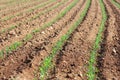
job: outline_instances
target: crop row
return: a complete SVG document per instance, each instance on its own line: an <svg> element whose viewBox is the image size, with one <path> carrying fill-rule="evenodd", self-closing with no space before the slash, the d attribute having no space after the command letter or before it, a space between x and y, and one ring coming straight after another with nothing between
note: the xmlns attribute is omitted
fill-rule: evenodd
<svg viewBox="0 0 120 80"><path fill-rule="evenodd" d="M44 80L45 76L50 68L51 68L53 63L52 62L53 58L55 57L56 53L62 49L62 47L70 36L75 30L79 25L79 23L80 25L86 15L91 3L91 0L87 0L87 2L85 8L79 16L79 17L73 24L72 26L71 24L71 26L67 32L67 33L62 36L61 37L55 44L55 46L53 46L52 51L51 51L49 56L44 59L41 66L39 67L40 75L41 80ZM78 1L79 0L75 0L75 2L70 5L74 5L73 4L75 5Z"/></svg>
<svg viewBox="0 0 120 80"><path fill-rule="evenodd" d="M1 5L5 5L11 3L15 2L13 1L15 0L11 0L9 1L8 1L0 3Z"/></svg>
<svg viewBox="0 0 120 80"><path fill-rule="evenodd" d="M120 3L116 2L118 1L112 0L110 1L120 9Z"/></svg>
<svg viewBox="0 0 120 80"><path fill-rule="evenodd" d="M20 0L18 1L14 0L10 2L4 6L2 6L1 5L0 10L4 10L5 8L10 7L16 6L16 5L25 3L31 1L29 0Z"/></svg>
<svg viewBox="0 0 120 80"><path fill-rule="evenodd" d="M97 78L96 74L97 70L96 65L96 59L98 54L97 53L100 48L100 44L102 41L102 34L104 30L105 24L107 20L107 15L105 6L103 0L99 0L100 8L101 6L102 15L102 19L98 33L95 40L95 43L92 50L90 54L90 58L89 63L88 72L87 77L88 75L88 80L95 80L95 78Z"/></svg>
<svg viewBox="0 0 120 80"><path fill-rule="evenodd" d="M23 39L23 40L12 43L10 46L8 46L4 49L0 51L0 57L2 57L3 59L3 57L6 52L6 55L11 52L15 50L19 47L23 45L24 43L33 38L33 35L36 34L36 33L41 31L45 29L53 24L63 17L68 11L67 9L69 8L67 8L64 10L59 14L51 21L50 22L43 24L45 25L40 26L40 28L34 29L33 29L31 33L26 35ZM51 8L45 11L44 13L47 11L52 10L52 9L57 7L61 5L65 2L67 1L65 0L61 0L63 1L55 5Z"/></svg>
<svg viewBox="0 0 120 80"><path fill-rule="evenodd" d="M46 1L32 8L25 10L26 11L20 12L20 13L11 16L7 16L1 19L3 21L9 20L17 16L17 17L23 14L23 13L30 13L30 12L33 12L34 10L38 9L47 5L46 4L48 4L51 3L53 0ZM54 1L55 1L55 0Z"/></svg>
<svg viewBox="0 0 120 80"><path fill-rule="evenodd" d="M4 7L0 7L0 9L1 9L8 6L8 5L12 5L18 1L11 0L11 1L6 2L2 2L6 5ZM21 0L21 1L22 1L23 0ZM1 4L2 6L2 3Z"/></svg>
<svg viewBox="0 0 120 80"><path fill-rule="evenodd" d="M46 9L32 17L30 17L30 19L23 22L24 23L26 23L34 20L41 16L43 14L47 13L53 9L57 7L55 7L56 5L53 7L49 7L49 9ZM15 27L16 29L19 25L19 22L18 24L10 26L10 27L2 29L0 32L0 34L2 34L6 32L8 32L14 29ZM45 3L41 4L38 6L37 5L37 9L39 7L44 7ZM54 1L56 0L50 0L50 2L49 3ZM31 9L30 11L32 11Z"/></svg>

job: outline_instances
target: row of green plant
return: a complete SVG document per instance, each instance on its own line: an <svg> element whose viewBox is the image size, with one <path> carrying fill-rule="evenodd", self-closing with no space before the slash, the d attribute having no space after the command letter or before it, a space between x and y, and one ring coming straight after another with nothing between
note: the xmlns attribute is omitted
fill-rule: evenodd
<svg viewBox="0 0 120 80"><path fill-rule="evenodd" d="M46 7L46 10L42 11L44 12L39 13L28 20L31 21L38 18L40 16L46 13L47 13L55 8L59 7L61 5L66 3L67 1L68 0L63 0L59 3L56 3L58 4L47 9Z"/></svg>
<svg viewBox="0 0 120 80"><path fill-rule="evenodd" d="M59 3L58 3L55 5L51 7L47 8L41 12L32 17L28 20L27 20L24 22L23 23L29 22L34 20L40 17L40 16L45 14L46 13L47 13L52 10L58 7L62 4L66 2L65 0L63 3L63 1ZM6 32L8 32L20 26L18 25L20 24L15 24L17 25L13 25L8 28L5 28L1 30L0 34L2 34Z"/></svg>
<svg viewBox="0 0 120 80"><path fill-rule="evenodd" d="M9 1L4 3L5 6L3 7L0 6L0 9L4 8L4 7L14 3L15 2L17 1L14 0Z"/></svg>
<svg viewBox="0 0 120 80"><path fill-rule="evenodd" d="M116 0L112 0L110 1L120 9L120 2L119 4Z"/></svg>
<svg viewBox="0 0 120 80"><path fill-rule="evenodd" d="M31 1L29 0L17 0L19 1L13 0L15 1L10 2L4 6L0 7L0 9L2 9L13 6L19 3L19 4L22 3L26 3L27 1Z"/></svg>
<svg viewBox="0 0 120 80"><path fill-rule="evenodd" d="M75 1L70 5L66 8L66 9L61 12L54 18L49 22L44 24L44 25L32 31L33 34L41 31L42 30L43 30L49 26L50 26L60 19L73 7L76 3L75 2L77 1Z"/></svg>
<svg viewBox="0 0 120 80"><path fill-rule="evenodd" d="M3 56L6 52L6 55L11 52L15 50L24 44L24 43L33 38L33 35L36 34L36 33L41 31L50 26L56 22L60 19L69 11L71 7L68 8L68 7L64 10L51 21L47 23L46 23L42 26L40 26L40 30L38 27L38 29L34 29L31 33L26 35L23 39L23 40L12 43L11 45L0 51L0 57L3 58ZM63 0L63 1L57 4L55 5L56 7L61 5L65 2L64 1L65 1L67 0ZM61 16L59 15L62 14ZM58 6L56 6L56 5L57 5ZM67 11L67 9L68 9L68 10ZM63 13L64 13L64 14L63 15ZM21 44L18 44L19 43ZM16 47L16 45L17 45L17 46ZM12 47L12 48L11 49L11 47ZM14 47L14 48L13 49L13 47Z"/></svg>
<svg viewBox="0 0 120 80"><path fill-rule="evenodd" d="M62 47L71 35L75 30L81 23L85 17L89 8L91 4L91 0L87 0L87 1L86 5L84 9L79 16L79 18L72 24L74 25L71 25L69 29L66 34L65 34L62 36L61 37L55 44L53 47L51 52L49 56L44 59L41 66L39 67L40 75L40 79L43 80L44 80L46 75L48 71L53 65L51 64L53 64L52 61L55 56L59 50L60 51L62 48ZM79 2L76 0L73 1L77 1L75 3Z"/></svg>
<svg viewBox="0 0 120 80"><path fill-rule="evenodd" d="M7 2L3 2L4 5L9 4L14 2L16 0L11 0Z"/></svg>
<svg viewBox="0 0 120 80"><path fill-rule="evenodd" d="M1 19L3 21L9 20L17 16L19 16L24 13L28 13L33 12L33 11L42 7L46 6L46 4L48 4L54 1L57 1L55 0L48 0L50 1L46 1L36 6L34 6L34 7L29 9L29 8L23 12L21 12L17 14L11 16L7 16Z"/></svg>
<svg viewBox="0 0 120 80"><path fill-rule="evenodd" d="M97 74L96 61L96 60L98 53L97 53L100 48L100 44L102 41L102 34L104 30L106 21L107 21L107 15L105 6L103 0L99 0L100 8L101 6L102 15L102 19L98 33L95 40L95 43L91 52L90 53L90 57L88 71L87 77L88 75L88 80L95 80L97 77L96 72Z"/></svg>

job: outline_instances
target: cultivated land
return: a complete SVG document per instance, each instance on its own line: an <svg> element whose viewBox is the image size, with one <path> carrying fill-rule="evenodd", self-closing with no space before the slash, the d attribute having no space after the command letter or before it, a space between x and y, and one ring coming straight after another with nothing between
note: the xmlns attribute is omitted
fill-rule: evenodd
<svg viewBox="0 0 120 80"><path fill-rule="evenodd" d="M0 80L119 80L120 78L120 0L0 0Z"/></svg>

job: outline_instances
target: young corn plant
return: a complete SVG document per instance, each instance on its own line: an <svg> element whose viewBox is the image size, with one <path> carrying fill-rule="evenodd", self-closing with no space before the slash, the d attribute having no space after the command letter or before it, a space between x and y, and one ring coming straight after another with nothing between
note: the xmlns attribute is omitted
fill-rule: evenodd
<svg viewBox="0 0 120 80"><path fill-rule="evenodd" d="M49 0L49 1L42 3L41 4L37 6L32 9L30 9L24 12L16 14L17 15L8 16L2 19L2 21L10 20L11 19L15 17L16 16L18 16L22 14L22 13L26 13L31 12L39 8L43 7L52 2L57 1L55 0Z"/></svg>
<svg viewBox="0 0 120 80"><path fill-rule="evenodd" d="M90 58L89 63L88 72L87 77L88 75L88 80L95 80L97 76L96 75L97 70L96 66L96 62L97 52L99 50L101 41L102 41L102 34L104 30L105 24L107 20L107 15L104 3L103 4L103 0L99 0L100 5L102 13L102 19L98 33L97 37L96 35L95 43L93 47L93 49L90 54Z"/></svg>
<svg viewBox="0 0 120 80"><path fill-rule="evenodd" d="M44 80L46 75L48 71L53 65L51 64L53 64L52 61L57 52L61 50L62 48L62 47L70 36L75 30L83 20L86 15L89 8L91 4L91 0L87 0L86 7L85 8L80 15L78 20L75 22L74 23L67 32L67 33L62 36L55 44L55 46L53 46L52 50L50 55L43 60L42 64L39 68L40 74L40 79L43 80ZM75 3L79 2L76 0ZM71 7L67 7L67 9L69 8ZM64 14L63 12L62 14Z"/></svg>
<svg viewBox="0 0 120 80"><path fill-rule="evenodd" d="M25 21L25 23L29 21L32 21L36 19L42 15L43 15L54 9L58 7L64 3L68 2L66 1L68 0L63 0L59 3L58 3L55 5L37 14L36 16L32 17L27 21ZM19 24L15 25L14 25L10 27L7 29L7 28L2 30L0 33L1 34L5 33L6 32L10 31L15 28L19 26ZM36 32L38 31L33 30Z"/></svg>
<svg viewBox="0 0 120 80"><path fill-rule="evenodd" d="M28 21L30 21L36 19L43 14L47 13L55 8L59 7L60 5L68 1L66 0L62 0L61 2L56 4L57 5L50 7L52 8L49 8L42 12L36 15L32 18Z"/></svg>
<svg viewBox="0 0 120 80"><path fill-rule="evenodd" d="M5 52L6 54L6 55L11 52L17 49L19 45L20 47L22 44L22 42L15 42L9 46L7 46L5 50L1 50L0 53L0 57L2 58L4 54Z"/></svg>
<svg viewBox="0 0 120 80"><path fill-rule="evenodd" d="M7 7L15 4L19 2L19 3L24 1L22 0L16 1L12 0L14 1L10 1L4 6L0 6L0 9L3 9Z"/></svg>
<svg viewBox="0 0 120 80"><path fill-rule="evenodd" d="M4 55L4 51L2 49L0 52L0 57L1 59Z"/></svg>
<svg viewBox="0 0 120 80"><path fill-rule="evenodd" d="M120 9L120 2L119 4L116 0L112 0L110 1Z"/></svg>
<svg viewBox="0 0 120 80"><path fill-rule="evenodd" d="M76 0L66 8L64 9L66 10L64 10L57 15L54 19L47 23L46 23L42 26L41 27L34 30L31 32L34 33L39 32L44 29L48 27L49 26L50 26L56 22L57 21L61 19L71 8L75 6L76 2L78 2L78 0Z"/></svg>
<svg viewBox="0 0 120 80"><path fill-rule="evenodd" d="M8 28L2 29L2 31L0 33L1 34L5 33L6 31L10 31L16 28L18 26L13 26L15 25L12 26Z"/></svg>
<svg viewBox="0 0 120 80"><path fill-rule="evenodd" d="M41 26L41 28L38 28L38 29L34 29L31 33L26 35L25 38L24 37L22 41L19 41L17 43L21 43L20 44L16 46L16 42L15 42L12 44L4 49L0 51L2 55L2 51L5 53L8 53L13 51L16 50L19 47L24 44L24 42L27 42L28 40L32 39L32 38L35 33L39 32L50 26L59 20L61 18L71 9L73 6L70 5L71 6L68 11L65 11L64 10L62 12L65 12L65 14L61 16L61 17L60 16L56 16L55 19L57 19L57 20L52 20L52 22L50 21L50 22L46 23L43 26ZM15 46L15 49L11 49L11 46ZM32 32L36 30L36 32ZM58 18L58 17L60 17ZM77 0L78 1L78 0ZM75 4L74 5L75 5ZM66 9L65 9L66 10ZM10 49L9 48L10 48Z"/></svg>
<svg viewBox="0 0 120 80"><path fill-rule="evenodd" d="M15 43L6 48L5 52L7 53L12 52L12 51L17 49L17 47L22 45L22 43L20 42L13 42Z"/></svg>

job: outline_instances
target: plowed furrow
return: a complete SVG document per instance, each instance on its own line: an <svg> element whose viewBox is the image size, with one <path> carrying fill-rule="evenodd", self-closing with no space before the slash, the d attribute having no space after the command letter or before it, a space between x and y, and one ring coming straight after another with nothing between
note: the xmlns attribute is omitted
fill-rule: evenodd
<svg viewBox="0 0 120 80"><path fill-rule="evenodd" d="M0 5L4 5L14 2L14 0L9 0L11 1L2 2L1 0Z"/></svg>
<svg viewBox="0 0 120 80"><path fill-rule="evenodd" d="M20 5L25 5L29 3L29 1L34 2L34 0L20 0L18 1L14 1L14 3L5 5L6 6L1 6L0 10L0 14L1 13L5 11L8 11L13 10L18 7L18 8L22 6ZM36 1L37 1L38 0L36 0Z"/></svg>
<svg viewBox="0 0 120 80"><path fill-rule="evenodd" d="M30 1L34 1L32 0L21 0L17 1L13 2L15 3L10 3L4 6L1 6L0 8L0 12L7 10L13 9L17 6L23 5L28 2Z"/></svg>
<svg viewBox="0 0 120 80"><path fill-rule="evenodd" d="M69 24L71 24L69 23L73 20L77 13L80 8L79 6L76 12L75 10L73 14L73 10L71 11L70 12L70 13L65 16L65 17L50 28L44 31L44 33L42 33L43 35L42 37L40 36L41 34L37 35L39 36L34 36L37 38L33 39L34 40L30 43L32 44L35 43L35 47L34 45L35 48L32 50L37 50L34 52L38 55L34 55L34 59L32 60L31 61L32 67L28 67L22 72L24 73L21 73L15 77L17 77L17 79L22 79L20 78L25 79L27 78L25 77L29 75L29 77L34 74L29 74L35 72L36 69L37 71L39 64L35 62L40 62L41 64L41 62L44 58L45 57L47 56L49 51L50 51L50 47L54 44L54 40L55 42L58 38L59 36L60 38L60 31L61 33L65 31L67 29L63 29L64 27L65 26ZM81 7L84 3L83 1L82 5L80 5ZM74 10L76 8L75 6ZM72 15L69 14L72 13ZM45 38L42 38L43 36ZM38 43L42 42L41 43L41 44ZM65 20L68 19L70 20ZM61 23L63 24L60 24ZM39 75L39 72L38 73Z"/></svg>
<svg viewBox="0 0 120 80"><path fill-rule="evenodd" d="M118 9L109 1L104 1L106 5L106 10L107 8L109 18L107 23L109 23L106 26L106 28L104 32L103 41L101 45L100 56L98 58L98 66L100 70L99 75L98 73L100 80L119 80L120 78L120 35L119 37L120 33L120 26L119 28L120 20L120 13Z"/></svg>
<svg viewBox="0 0 120 80"><path fill-rule="evenodd" d="M111 0L111 2L114 1L120 5L120 0Z"/></svg>
<svg viewBox="0 0 120 80"><path fill-rule="evenodd" d="M111 0L111 2L116 8L120 9L120 3L115 0Z"/></svg>
<svg viewBox="0 0 120 80"><path fill-rule="evenodd" d="M72 35L67 42L63 48L58 54L56 57L55 62L55 66L53 70L52 69L52 73L50 70L51 75L48 80L50 79L53 80L63 80L61 79L66 80L87 80L87 78L86 74L88 65L87 65L88 63L90 52L92 48L92 46L94 43L99 27L100 23L99 21L101 21L101 11L97 1L96 0L92 0L92 3L90 8L84 21L83 22L78 28Z"/></svg>
<svg viewBox="0 0 120 80"><path fill-rule="evenodd" d="M41 3L41 1L38 5L31 7L30 7L22 11L17 13L10 16L7 16L3 18L1 24L4 24L2 25L6 24L5 25L10 24L12 24L14 21L14 23L20 21L22 20L20 19L25 19L27 16L29 18L30 15L33 15L38 13L45 9L45 6L47 9L48 5L49 7L51 3L52 4L56 2L56 3L59 2L55 0L51 0L49 1L45 1Z"/></svg>
<svg viewBox="0 0 120 80"><path fill-rule="evenodd" d="M53 39L52 38L56 37L58 34L55 32L61 30L61 28L65 28L62 26L66 25L72 21L73 18L74 20L74 17L80 9L78 5L77 6L78 8L75 7L72 11L71 9L70 11L63 19L59 21L55 24L51 26L51 27L44 31L46 33L44 34L43 32L38 34L37 35L32 41L26 43L26 45L23 45L26 47L23 47L16 52L13 52L15 53L11 55L6 59L4 59L2 64L5 64L7 62L11 63L13 61L6 61L9 59L14 59L12 60L16 63L20 63L15 67L11 71L15 70L14 71L16 70L16 72L20 73L23 69L28 67L29 68L33 67L31 68L34 69L34 66L39 65L39 63L34 63L34 60L38 59L39 60L45 57L45 55L46 53L47 56L46 51L45 49L44 51L45 45L47 48L48 44L47 45L48 41L50 46L51 45L53 44L50 44ZM5 73L5 71L4 69L9 68L9 67L15 65L13 64L9 65L9 66L7 65L2 68L2 67L1 65L1 70L4 71L3 73ZM41 52L44 52L45 51L45 53L44 53L41 54ZM29 57L32 55L34 57ZM35 58L38 56L40 58ZM34 72L33 70L30 71ZM22 63L23 65L23 66L21 65ZM31 67L29 66L30 64L31 66ZM32 75L34 74L32 73L31 73ZM24 76L25 78L27 77L25 76ZM59 27L56 27L57 26Z"/></svg>
<svg viewBox="0 0 120 80"><path fill-rule="evenodd" d="M52 0L54 1L49 1L47 2L39 5L43 5L37 9L35 9L32 11L29 10L28 12L28 10L22 13L18 13L21 15L15 16L13 14L13 18L10 18L9 20L1 22L0 26L1 26L0 30L1 28L1 33L2 35L2 30L4 30L12 26L16 26L23 23L31 21L29 20L33 18L33 17L41 12L42 12L51 7L58 3L58 1L56 1ZM47 5L45 4L47 3ZM26 12L27 12L27 13L26 14Z"/></svg>
<svg viewBox="0 0 120 80"><path fill-rule="evenodd" d="M119 3L120 3L120 0L115 0Z"/></svg>
<svg viewBox="0 0 120 80"><path fill-rule="evenodd" d="M16 3L15 1L14 2L8 1L8 2L3 2L1 1L1 3L0 3L0 12L2 9L5 9L7 6L10 7L10 5L14 5L14 3ZM19 3L19 2L22 2L22 0L20 0L19 2L16 2ZM5 3L8 3L8 4L5 4ZM3 5L4 4L4 5Z"/></svg>
<svg viewBox="0 0 120 80"><path fill-rule="evenodd" d="M17 14L25 10L28 10L30 8L36 6L34 5L38 5L44 2L46 2L46 0L42 0L44 1L40 1L28 3L27 4L22 6L23 7L15 8L14 10L6 11L2 11L3 14L0 15L1 19L1 21L3 21L9 17L13 15Z"/></svg>
<svg viewBox="0 0 120 80"><path fill-rule="evenodd" d="M120 4L120 0L116 0L119 4Z"/></svg>
<svg viewBox="0 0 120 80"><path fill-rule="evenodd" d="M20 31L23 30L23 31L26 31L26 27L29 29L27 31L29 31L30 32L29 30L31 26L31 28L36 29L36 28L38 29L38 28L41 28L42 27L43 28L45 24L44 24L46 22L47 25L47 22L50 22L50 20L52 17L55 17L59 12L61 9L64 9L66 5L70 4L71 0L64 4L64 6L60 4L61 6L55 9L55 10L53 10L49 13L45 15L41 16L40 20L38 19L34 21L33 21L33 23L28 24L29 26L22 26L22 28L21 27L17 29L14 30L16 32L16 30L20 30ZM3 53L4 50L4 56L6 55L5 53L8 53L8 48L10 45L14 45L14 43L17 43L14 41L15 39L13 40L11 38L9 40L6 41L12 40L13 41L13 43L8 43L8 42L5 42L6 45L9 45L3 48L3 50L1 51ZM25 36L23 36L24 38L21 38L21 41L19 39L20 39L20 37L13 36L16 34L12 35L12 37L15 37L16 39L18 39L18 42L20 42L20 43L22 42L23 43L27 42L23 40L25 39ZM41 26L39 21L41 20L41 22L44 22L44 23L41 23ZM1 43L1 47L5 46ZM33 24L36 24L36 25L34 25L35 27L33 27ZM31 35L33 36L31 31ZM20 46L16 47L19 48ZM48 17L45 17L47 15ZM46 22L46 19L47 19L47 22ZM26 33L26 35L29 33ZM3 39L6 39L6 38L3 38ZM38 25L38 26L35 26ZM1 61L1 58L0 61ZM54 11L56 11L54 12ZM57 11L59 11L57 12ZM48 14L50 14L48 15ZM55 15L55 14L57 14ZM30 24L32 24L30 25ZM9 38L9 36L8 37ZM4 40L3 41L4 42ZM56 13L55 13L56 12ZM53 15L54 14L54 15ZM26 23L27 24L27 23ZM8 34L9 35L9 34ZM23 34L22 34L23 35ZM19 39L18 38L19 38ZM6 43L7 43L7 44ZM1 48L2 49L2 48ZM13 51L13 50L12 51ZM1 55L1 54L0 54Z"/></svg>
<svg viewBox="0 0 120 80"><path fill-rule="evenodd" d="M59 7L54 10L53 10L48 13L44 15L40 16L40 18L38 18L32 21L33 22L28 22L24 24L25 23L22 24L18 27L14 29L5 35L1 36L1 40L2 42L0 44L1 49L5 49L6 47L7 46L8 46L16 41L18 41L23 40L23 39L27 34L32 32L32 30L33 30L40 27L41 26L45 24L43 23L46 23L50 21L50 19L55 17L60 11L61 10L63 10L64 9L66 5L70 4L71 0L69 1L63 5Z"/></svg>
<svg viewBox="0 0 120 80"><path fill-rule="evenodd" d="M1 0L0 5L3 4L9 3L10 2L14 0L5 0L7 1Z"/></svg>

